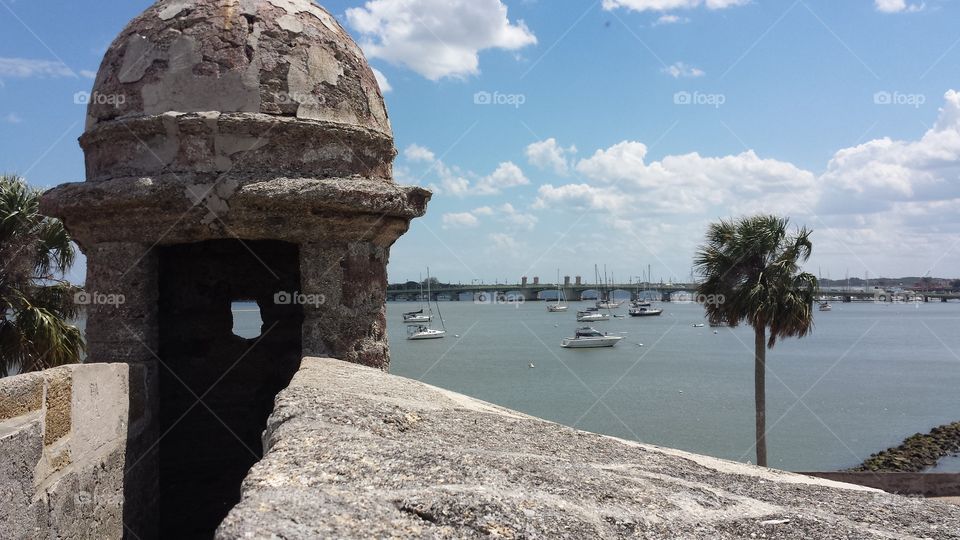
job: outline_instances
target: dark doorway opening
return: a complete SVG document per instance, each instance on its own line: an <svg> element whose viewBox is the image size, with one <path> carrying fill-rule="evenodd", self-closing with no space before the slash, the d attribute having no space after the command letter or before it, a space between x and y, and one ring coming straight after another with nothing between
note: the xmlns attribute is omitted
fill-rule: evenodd
<svg viewBox="0 0 960 540"><path fill-rule="evenodd" d="M298 245L277 241L219 240L160 248L159 295L160 350L159 405L161 438L159 444L160 534L161 538L211 538L217 526L239 500L241 482L252 465L262 456L261 437L276 394L288 385L301 360L302 307L293 302L275 301L297 293L300 282ZM241 300L258 307L263 321L259 337L249 339L235 335L232 305Z"/></svg>

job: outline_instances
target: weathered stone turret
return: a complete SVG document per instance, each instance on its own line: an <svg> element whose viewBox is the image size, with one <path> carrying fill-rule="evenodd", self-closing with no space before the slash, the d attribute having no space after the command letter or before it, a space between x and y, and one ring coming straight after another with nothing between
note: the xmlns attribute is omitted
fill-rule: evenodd
<svg viewBox="0 0 960 540"><path fill-rule="evenodd" d="M330 14L308 0L162 0L131 22L109 48L98 73L87 114L87 128L80 141L86 156L86 182L59 186L44 197L44 211L62 219L88 258L88 342L91 361L142 364L147 396L145 417L130 430L143 445L128 452L127 460L139 469L128 477L127 504L131 513L157 506L153 500L130 503L130 496L151 497L150 487L159 482L161 519L167 533L174 516L183 521L181 509L216 508L226 512L245 471L259 457L261 432L277 391L286 386L304 355L324 355L384 369L389 363L384 310L388 248L426 208L431 193L419 188L397 186L392 180L393 138L381 91L359 48ZM262 336L252 341L232 335L232 301L256 301L263 319ZM205 522L187 525L209 531L220 521L215 510ZM217 479L197 481L193 476L216 467ZM170 431L159 440L159 481L156 454L157 433ZM123 303L99 303L101 298L121 298Z"/></svg>

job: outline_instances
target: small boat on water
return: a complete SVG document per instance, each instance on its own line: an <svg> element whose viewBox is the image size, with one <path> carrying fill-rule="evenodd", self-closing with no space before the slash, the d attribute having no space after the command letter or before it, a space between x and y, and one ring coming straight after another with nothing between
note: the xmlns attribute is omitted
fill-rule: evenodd
<svg viewBox="0 0 960 540"><path fill-rule="evenodd" d="M404 315L404 319L407 324L407 340L426 340L444 338L446 333L444 321L438 304L437 308L443 330L431 329L426 323L429 323L432 318L432 308L430 308L430 274L428 266L427 271L427 305L431 315L424 315L422 307L419 312L410 312L409 315L423 317L428 317L426 321L420 321L416 324L412 324L407 321L407 314Z"/></svg>
<svg viewBox="0 0 960 540"><path fill-rule="evenodd" d="M420 301L420 310L403 313L403 320L405 324L415 324L428 323L432 321L432 309L430 313L425 315L423 305L423 283L422 276L421 274L420 287L420 292L417 299ZM429 296L427 296L428 308L429 310Z"/></svg>
<svg viewBox="0 0 960 540"><path fill-rule="evenodd" d="M692 326L692 327L697 328L701 328L705 327L705 324L703 323L694 323Z"/></svg>
<svg viewBox="0 0 960 540"><path fill-rule="evenodd" d="M444 338L446 333L445 330L432 329L424 325L407 326L407 340L423 340Z"/></svg>
<svg viewBox="0 0 960 540"><path fill-rule="evenodd" d="M622 303L614 301L607 300L603 301L597 301L595 306L599 309L616 309L620 307Z"/></svg>
<svg viewBox="0 0 960 540"><path fill-rule="evenodd" d="M647 307L637 307L631 308L628 312L630 316L634 317L655 316L659 316L663 313L663 309L655 309Z"/></svg>
<svg viewBox="0 0 960 540"><path fill-rule="evenodd" d="M819 304L819 311L823 312L827 312L832 311L832 305L828 302L823 302Z"/></svg>
<svg viewBox="0 0 960 540"><path fill-rule="evenodd" d="M557 278L557 300L555 304L547 304L547 311L552 313L557 312L564 312L568 311L568 305L562 304L563 296L563 292L560 284L559 275L559 271L558 269Z"/></svg>
<svg viewBox="0 0 960 540"><path fill-rule="evenodd" d="M631 307L636 308L648 308L652 306L651 302L644 300L639 300L631 302Z"/></svg>
<svg viewBox="0 0 960 540"><path fill-rule="evenodd" d="M424 310L421 308L420 310L403 314L403 320L405 324L411 324L428 323L432 321L432 316L424 313Z"/></svg>
<svg viewBox="0 0 960 540"><path fill-rule="evenodd" d="M594 348L613 347L624 337L618 336L612 336L589 327L583 327L577 329L574 337L568 337L563 339L561 343L561 347L566 348Z"/></svg>
<svg viewBox="0 0 960 540"><path fill-rule="evenodd" d="M578 311L576 317L578 322L595 322L606 321L610 319L610 315L606 313L601 313L598 308L585 308L587 309Z"/></svg>

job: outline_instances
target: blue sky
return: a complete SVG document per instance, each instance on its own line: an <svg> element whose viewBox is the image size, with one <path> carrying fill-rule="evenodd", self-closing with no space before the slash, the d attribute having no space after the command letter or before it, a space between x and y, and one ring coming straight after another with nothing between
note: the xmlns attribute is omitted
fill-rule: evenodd
<svg viewBox="0 0 960 540"><path fill-rule="evenodd" d="M896 275L960 276L960 94L960 36L956 31L960 4L944 0L780 0L393 0L335 1L323 3L357 39L382 77L398 150L396 181L429 186L436 192L427 217L417 221L392 250L390 280L416 279L427 265L443 281L516 280L521 276L593 275L593 264L605 264L621 282L652 265L654 279L688 279L693 252L710 220L760 211L780 212L815 230L812 269L830 277ZM84 106L73 103L76 92L89 91L103 52L125 23L149 5L146 1L53 2L40 0L0 0L0 170L24 174L33 185L46 187L83 178L83 158L76 141L83 129Z"/></svg>

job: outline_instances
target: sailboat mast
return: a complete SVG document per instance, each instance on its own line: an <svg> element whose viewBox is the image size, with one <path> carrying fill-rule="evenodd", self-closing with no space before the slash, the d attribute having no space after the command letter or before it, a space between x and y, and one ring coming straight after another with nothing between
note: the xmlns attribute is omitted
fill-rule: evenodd
<svg viewBox="0 0 960 540"><path fill-rule="evenodd" d="M430 288L430 284L431 280L429 267L427 267L427 275L428 303L428 307L431 299ZM445 330L445 323L440 309L439 302L435 300L435 304L437 308L438 317L440 318L442 328Z"/></svg>

